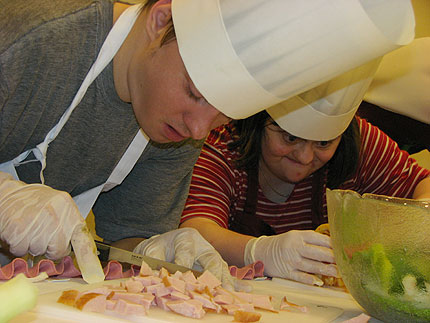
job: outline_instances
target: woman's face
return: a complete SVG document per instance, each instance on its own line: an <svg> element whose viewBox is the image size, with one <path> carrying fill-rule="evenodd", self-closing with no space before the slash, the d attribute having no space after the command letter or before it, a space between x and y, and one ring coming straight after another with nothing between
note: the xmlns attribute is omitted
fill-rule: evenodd
<svg viewBox="0 0 430 323"><path fill-rule="evenodd" d="M296 183L301 181L325 165L333 156L341 140L341 136L329 141L314 141L302 139L294 136L283 130L269 119L269 121L266 125L262 141L262 158L268 169L277 177L285 182Z"/></svg>

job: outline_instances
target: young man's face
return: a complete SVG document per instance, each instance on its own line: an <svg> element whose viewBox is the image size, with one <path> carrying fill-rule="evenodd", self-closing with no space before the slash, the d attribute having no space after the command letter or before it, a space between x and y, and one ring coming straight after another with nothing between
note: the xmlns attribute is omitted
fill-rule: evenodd
<svg viewBox="0 0 430 323"><path fill-rule="evenodd" d="M174 141L178 142L186 138L201 139L205 138L211 129L229 121L227 117L207 102L196 88L188 75L179 53L177 42L173 41L149 51L145 50L137 51L133 56L128 69L128 86L130 90L131 100L136 117L143 130L152 140L162 143Z"/></svg>

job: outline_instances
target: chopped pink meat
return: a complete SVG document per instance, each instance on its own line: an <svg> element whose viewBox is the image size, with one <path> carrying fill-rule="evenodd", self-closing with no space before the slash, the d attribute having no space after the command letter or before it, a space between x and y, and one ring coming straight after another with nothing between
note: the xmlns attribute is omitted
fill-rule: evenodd
<svg viewBox="0 0 430 323"><path fill-rule="evenodd" d="M171 291L178 291L182 293L185 293L185 287L186 283L183 281L179 279L173 278L175 277L166 276L163 278L163 282L166 287L170 288Z"/></svg>
<svg viewBox="0 0 430 323"><path fill-rule="evenodd" d="M170 298L173 300L189 300L191 297L183 293L176 291L174 291L170 293Z"/></svg>
<svg viewBox="0 0 430 323"><path fill-rule="evenodd" d="M188 271L182 274L182 280L189 283L196 283L197 281L197 280L193 272L189 271Z"/></svg>
<svg viewBox="0 0 430 323"><path fill-rule="evenodd" d="M234 315L234 312L238 311L239 309L240 311L240 307L238 305L234 304L224 304L226 305L221 305L221 307L225 310L226 310L228 315Z"/></svg>
<svg viewBox="0 0 430 323"><path fill-rule="evenodd" d="M142 262L139 273L140 276L152 276L154 273L151 267L144 261L142 261Z"/></svg>
<svg viewBox="0 0 430 323"><path fill-rule="evenodd" d="M113 310L115 306L115 305L117 302L116 300L106 299L106 310Z"/></svg>
<svg viewBox="0 0 430 323"><path fill-rule="evenodd" d="M147 309L143 306L140 304L135 303L122 299L117 299L113 309L113 311L121 315L147 315Z"/></svg>
<svg viewBox="0 0 430 323"><path fill-rule="evenodd" d="M211 289L215 288L221 285L221 281L213 275L210 271L206 270L207 271L204 271L202 275L200 275L197 279L197 281L207 286Z"/></svg>
<svg viewBox="0 0 430 323"><path fill-rule="evenodd" d="M163 282L162 278L155 276L151 276L152 285L153 284L158 284Z"/></svg>
<svg viewBox="0 0 430 323"><path fill-rule="evenodd" d="M190 291L189 293L192 299L196 300L202 303L203 307L206 308L211 309L217 312L218 314L221 310L221 306L212 301L211 296L210 298L207 294L203 294L195 292Z"/></svg>
<svg viewBox="0 0 430 323"><path fill-rule="evenodd" d="M279 312L275 310L272 303L272 297L268 295L256 294L251 294L252 296L252 303L254 306L254 307L270 311L275 312Z"/></svg>
<svg viewBox="0 0 430 323"><path fill-rule="evenodd" d="M171 276L170 275L170 274L164 267L159 270L159 274L158 277L162 279L165 277Z"/></svg>
<svg viewBox="0 0 430 323"><path fill-rule="evenodd" d="M233 304L234 299L232 295L220 294L219 294L214 297L214 301L218 304L222 305Z"/></svg>
<svg viewBox="0 0 430 323"><path fill-rule="evenodd" d="M83 311L95 312L100 313L104 313L106 309L106 295L94 293L88 293L83 295L76 300L75 306L79 309Z"/></svg>
<svg viewBox="0 0 430 323"><path fill-rule="evenodd" d="M173 277L177 279L183 280L183 273L179 271L177 271L172 275L170 276Z"/></svg>
<svg viewBox="0 0 430 323"><path fill-rule="evenodd" d="M158 283L160 284L155 284L150 286L146 286L145 289L145 291L159 297L165 296L170 294L171 292L172 291L163 284L164 283Z"/></svg>
<svg viewBox="0 0 430 323"><path fill-rule="evenodd" d="M182 301L183 300L171 301L167 302L166 305L174 312L182 315L187 317L198 318L202 318L205 314L205 312L201 303L195 301L191 299L192 300Z"/></svg>
<svg viewBox="0 0 430 323"><path fill-rule="evenodd" d="M131 277L130 279L135 281L139 281L144 287L147 286L153 285L153 280L152 276L146 276L144 277L138 276L134 277Z"/></svg>
<svg viewBox="0 0 430 323"><path fill-rule="evenodd" d="M298 305L288 301L286 297L287 296L284 296L281 301L280 305L280 309L289 311L291 309L295 309L300 311L304 313L308 312L308 308L305 306Z"/></svg>
<svg viewBox="0 0 430 323"><path fill-rule="evenodd" d="M108 299L115 300L122 299L131 302L143 305L144 305L148 310L150 306L153 299L154 299L154 295L147 293L142 293L120 292L112 292L108 297Z"/></svg>
<svg viewBox="0 0 430 323"><path fill-rule="evenodd" d="M133 293L137 293L141 292L144 288L144 286L139 280L129 279L125 281L125 289L129 292Z"/></svg>
<svg viewBox="0 0 430 323"><path fill-rule="evenodd" d="M112 290L109 288L105 286L106 287L102 287L89 290L81 292L79 295L80 296L84 295L85 294L91 293L102 294L108 296L111 292Z"/></svg>
<svg viewBox="0 0 430 323"><path fill-rule="evenodd" d="M185 282L185 290L188 291L203 291L206 286L200 283Z"/></svg>
<svg viewBox="0 0 430 323"><path fill-rule="evenodd" d="M155 302L158 307L166 311L170 311L169 307L165 304L173 300L169 298L171 297L160 297L156 296L155 298Z"/></svg>

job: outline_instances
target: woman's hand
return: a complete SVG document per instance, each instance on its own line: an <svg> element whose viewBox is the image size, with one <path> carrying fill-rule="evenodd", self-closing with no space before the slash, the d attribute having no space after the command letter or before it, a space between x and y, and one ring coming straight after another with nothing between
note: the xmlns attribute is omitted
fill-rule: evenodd
<svg viewBox="0 0 430 323"><path fill-rule="evenodd" d="M335 264L334 256L329 237L311 230L292 230L285 233L273 236L262 236L258 238L251 239L248 243L245 250L244 257L245 264L249 264L259 260L264 262L265 274L272 277L277 277L286 278L308 284L321 286L323 283L315 274L338 277L337 268Z"/></svg>

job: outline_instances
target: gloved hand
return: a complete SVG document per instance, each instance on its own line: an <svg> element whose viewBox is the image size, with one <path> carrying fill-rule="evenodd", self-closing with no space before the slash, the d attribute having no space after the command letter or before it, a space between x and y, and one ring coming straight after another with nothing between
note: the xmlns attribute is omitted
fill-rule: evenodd
<svg viewBox="0 0 430 323"><path fill-rule="evenodd" d="M0 172L0 239L8 244L11 253L17 256L23 256L28 252L34 256L45 254L47 258L58 259L70 253L70 242L73 231L77 228L85 226L85 222L72 198L68 193L56 190L41 184L27 184L21 181L14 180L11 174Z"/></svg>
<svg viewBox="0 0 430 323"><path fill-rule="evenodd" d="M240 281L231 276L227 263L223 260L221 256L208 241L204 239L196 229L187 227L178 229L154 236L139 243L135 248L133 252L170 262L173 262L179 265L197 270L208 270L220 280L224 288L231 290L249 290L248 284Z"/></svg>
<svg viewBox="0 0 430 323"><path fill-rule="evenodd" d="M246 246L244 256L244 261L246 265L253 263L258 260L264 262L265 274L268 276L286 278L308 284L321 286L323 283L315 274L319 274L338 277L337 268L334 262L334 256L329 237L311 230L292 230L285 233L273 236L263 236L251 239Z"/></svg>

